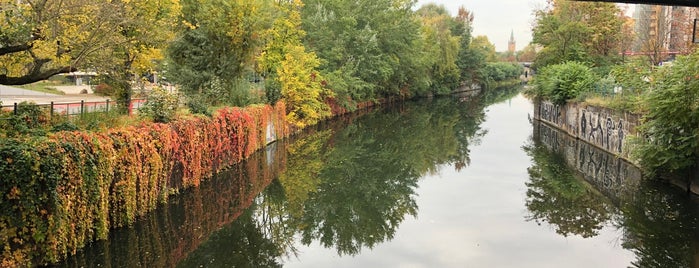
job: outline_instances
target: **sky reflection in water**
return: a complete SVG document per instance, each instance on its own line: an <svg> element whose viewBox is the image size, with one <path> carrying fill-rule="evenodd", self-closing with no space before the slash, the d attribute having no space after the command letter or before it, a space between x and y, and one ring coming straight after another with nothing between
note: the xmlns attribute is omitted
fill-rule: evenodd
<svg viewBox="0 0 699 268"><path fill-rule="evenodd" d="M485 98L452 98L406 103L371 111L361 117L352 116L328 123L291 140L277 143L274 150L261 154L204 184L198 190L188 191L132 227L114 231L111 240L97 242L61 265L68 267L86 266L151 267L535 267L686 267L695 265L694 256L699 243L697 225L698 206L673 189L628 179L638 175L632 168L612 156L600 153L544 126L529 123L528 116L533 110L531 102L520 95L510 99L505 96L488 94ZM626 189L627 183L641 188ZM576 169L592 175L579 174Z"/></svg>

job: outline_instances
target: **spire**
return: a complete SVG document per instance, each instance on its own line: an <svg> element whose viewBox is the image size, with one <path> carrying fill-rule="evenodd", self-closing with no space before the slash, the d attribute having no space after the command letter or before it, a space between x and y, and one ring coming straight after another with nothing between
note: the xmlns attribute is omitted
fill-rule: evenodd
<svg viewBox="0 0 699 268"><path fill-rule="evenodd" d="M508 43L508 52L514 53L516 49L516 42L514 38L514 32L512 29L510 39Z"/></svg>

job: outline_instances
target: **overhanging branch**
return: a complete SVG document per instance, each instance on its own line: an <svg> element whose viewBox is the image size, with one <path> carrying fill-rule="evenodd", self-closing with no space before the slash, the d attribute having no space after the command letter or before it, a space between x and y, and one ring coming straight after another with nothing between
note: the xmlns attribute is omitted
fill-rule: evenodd
<svg viewBox="0 0 699 268"><path fill-rule="evenodd" d="M24 51L26 51L32 48L32 45L28 44L19 44L21 45L8 46L4 47L0 47L0 56L13 53Z"/></svg>
<svg viewBox="0 0 699 268"><path fill-rule="evenodd" d="M56 74L73 72L77 70L76 68L69 66L54 68L46 70L34 72L21 76L16 77L12 77L5 75L0 75L0 84L5 85L22 85L40 81L45 80Z"/></svg>

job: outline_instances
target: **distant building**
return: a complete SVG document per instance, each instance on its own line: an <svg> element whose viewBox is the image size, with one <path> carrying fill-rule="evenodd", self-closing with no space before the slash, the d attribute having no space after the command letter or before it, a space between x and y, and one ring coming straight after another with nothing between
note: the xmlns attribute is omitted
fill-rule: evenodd
<svg viewBox="0 0 699 268"><path fill-rule="evenodd" d="M511 35L511 36L508 43L508 52L514 54L516 50L516 42L514 38L514 33L512 30Z"/></svg>
<svg viewBox="0 0 699 268"><path fill-rule="evenodd" d="M634 54L649 55L656 55L657 61L662 61L673 57L678 54L688 54L692 47L692 39L693 21L697 17L698 9L694 7L666 6L652 5L637 5L633 15L635 23L634 28L636 35L636 39L634 43L633 50Z"/></svg>

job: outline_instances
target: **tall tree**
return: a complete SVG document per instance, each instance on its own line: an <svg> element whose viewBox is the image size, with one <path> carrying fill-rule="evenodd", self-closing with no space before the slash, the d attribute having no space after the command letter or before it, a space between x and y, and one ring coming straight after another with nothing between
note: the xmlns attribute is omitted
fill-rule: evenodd
<svg viewBox="0 0 699 268"><path fill-rule="evenodd" d="M268 79L276 80L272 85L279 85L281 96L286 102L288 109L288 115L289 121L300 127L311 125L330 115L330 107L323 101L332 94L326 88L327 83L317 70L320 62L315 53L307 51L301 41L305 34L301 27L301 20L300 9L304 6L300 0L295 0L286 2L282 1L275 4L281 14L275 19L272 27L267 32L267 43L259 58L259 65L264 73L269 73Z"/></svg>
<svg viewBox="0 0 699 268"><path fill-rule="evenodd" d="M461 71L461 78L462 82L474 81L478 80L477 76L478 70L484 66L485 60L485 56L471 47L472 37L472 26L474 18L474 14L462 6L459 8L456 20L459 24L463 25L460 34L460 48L457 60L457 65Z"/></svg>
<svg viewBox="0 0 699 268"><path fill-rule="evenodd" d="M483 55L486 62L494 62L498 61L497 52L496 54L495 45L490 42L487 36L481 35L482 36L477 36L471 41L470 48L474 50Z"/></svg>
<svg viewBox="0 0 699 268"><path fill-rule="evenodd" d="M413 1L402 0L352 1L326 0L307 0L302 12L303 28L307 33L304 42L309 49L316 53L321 60L320 70L328 80L329 86L337 95L339 100L365 100L385 96L399 94L413 83L418 74L424 70L418 57L420 45L419 24L412 10Z"/></svg>
<svg viewBox="0 0 699 268"><path fill-rule="evenodd" d="M534 45L533 44L529 44L520 51L517 54L517 60L520 62L532 62L535 60L536 54L536 49Z"/></svg>
<svg viewBox="0 0 699 268"><path fill-rule="evenodd" d="M131 0L127 1L112 1L112 15L130 19L119 22L118 32L112 36L115 45L105 47L95 53L98 61L88 61L89 64L99 72L105 74L108 83L115 87L117 94L117 100L124 109L129 107L133 93L132 82L145 73L153 70L157 61L163 58L162 51L174 37L173 30L180 12L180 7L178 1L166 0Z"/></svg>
<svg viewBox="0 0 699 268"><path fill-rule="evenodd" d="M465 25L452 18L444 6L439 6L435 4L429 4L420 8L417 13L421 18L423 26L422 29L425 47L424 51L428 54L431 80L431 89L434 93L443 94L455 89L460 84L460 72L457 65L457 58L459 54L460 46L460 36L465 29Z"/></svg>
<svg viewBox="0 0 699 268"><path fill-rule="evenodd" d="M252 69L252 64L256 50L259 46L261 27L269 24L268 19L261 15L260 3L256 1L236 0L183 0L178 36L167 50L168 60L168 78L180 85L187 95L197 97L202 95L211 97L208 101L237 104L235 98L241 95L239 91L246 89L235 86L246 70Z"/></svg>

